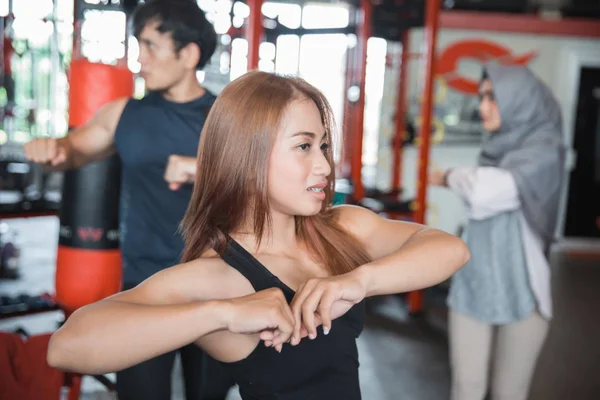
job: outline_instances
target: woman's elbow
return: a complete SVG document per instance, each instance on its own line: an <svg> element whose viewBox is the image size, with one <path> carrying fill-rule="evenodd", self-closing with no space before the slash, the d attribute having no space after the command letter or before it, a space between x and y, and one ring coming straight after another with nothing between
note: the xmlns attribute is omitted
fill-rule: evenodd
<svg viewBox="0 0 600 400"><path fill-rule="evenodd" d="M449 273L453 274L469 262L471 255L469 248L463 240L459 237L440 230L435 230L444 244L443 248L446 255L446 260L448 261L446 264Z"/></svg>
<svg viewBox="0 0 600 400"><path fill-rule="evenodd" d="M459 237L437 229L433 229L429 231L436 238L435 243L435 252L431 252L432 256L446 261L439 266L443 266L440 271L443 274L451 276L469 262L471 255L470 251L466 243Z"/></svg>
<svg viewBox="0 0 600 400"><path fill-rule="evenodd" d="M67 332L60 329L52 335L49 341L46 359L48 365L59 370L67 372L77 372L81 373L86 372L89 365L93 365L93 358L94 354L86 351L84 346L78 345L78 340L74 338Z"/></svg>
<svg viewBox="0 0 600 400"><path fill-rule="evenodd" d="M469 248L463 240L457 237L454 237L456 256L457 261L456 266L456 272L470 261L471 255Z"/></svg>
<svg viewBox="0 0 600 400"><path fill-rule="evenodd" d="M68 353L67 346L68 346L61 332L55 332L51 337L49 341L46 359L49 366L61 370L65 370L67 367L67 358Z"/></svg>

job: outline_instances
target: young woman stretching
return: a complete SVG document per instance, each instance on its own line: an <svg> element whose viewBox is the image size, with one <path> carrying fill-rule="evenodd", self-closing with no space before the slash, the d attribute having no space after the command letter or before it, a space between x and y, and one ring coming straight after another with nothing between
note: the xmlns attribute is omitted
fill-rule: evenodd
<svg viewBox="0 0 600 400"><path fill-rule="evenodd" d="M114 371L193 341L231 370L245 399L360 399L356 340L363 326L363 301L365 297L423 289L447 279L470 259L466 245L457 237L417 224L387 220L361 207L331 205L334 184L332 114L324 95L305 81L262 72L251 72L230 83L216 99L201 134L193 196L182 224L186 244L181 264L158 273L135 288L78 310L52 338L48 356L51 366L93 374ZM271 307L251 307L267 299L274 299Z"/></svg>

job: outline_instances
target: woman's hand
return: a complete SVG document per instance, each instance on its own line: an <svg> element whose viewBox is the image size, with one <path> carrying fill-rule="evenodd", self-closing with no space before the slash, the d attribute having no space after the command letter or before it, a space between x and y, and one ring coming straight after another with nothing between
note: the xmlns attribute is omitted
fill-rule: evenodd
<svg viewBox="0 0 600 400"><path fill-rule="evenodd" d="M354 305L363 300L366 294L366 287L364 274L357 269L352 272L337 276L325 278L315 278L309 280L299 288L290 306L295 320L294 330L291 341L291 345L297 345L302 337L307 336L313 340L317 334L317 327L322 324L324 333L328 335L333 320L343 315Z"/></svg>
<svg viewBox="0 0 600 400"><path fill-rule="evenodd" d="M226 306L221 314L225 319L227 330L233 333L242 333L246 334L259 333L262 340L269 341L269 346L273 346L276 350L280 352L284 343L288 341L293 331L294 323L294 319L290 308L281 290L277 288L269 288L244 297L222 301Z"/></svg>
<svg viewBox="0 0 600 400"><path fill-rule="evenodd" d="M436 169L430 173L428 181L430 185L439 186L445 186L446 184L446 175L447 171L443 170Z"/></svg>

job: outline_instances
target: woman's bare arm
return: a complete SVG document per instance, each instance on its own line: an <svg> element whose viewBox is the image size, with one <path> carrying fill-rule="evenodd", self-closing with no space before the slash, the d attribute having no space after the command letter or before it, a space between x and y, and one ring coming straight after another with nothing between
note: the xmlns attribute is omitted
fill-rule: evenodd
<svg viewBox="0 0 600 400"><path fill-rule="evenodd" d="M373 261L363 265L346 274L325 278L310 279L298 289L291 305L295 320L294 334L291 341L292 345L298 344L301 338L301 331L304 327L313 339L317 333L316 327L322 323L323 331L327 334L331 328L331 321L346 312L351 306L370 296L398 293L421 289L437 284L448 278L464 265L470 258L469 250L463 241L457 237L435 229L428 228L422 225L385 219L366 209L354 206L339 206L339 223L361 242Z"/></svg>
<svg viewBox="0 0 600 400"><path fill-rule="evenodd" d="M51 338L47 358L49 365L63 370L89 374L97 374L117 371L186 345L209 333L219 330L229 330L235 333L256 333L267 329L276 330L284 342L292 334L293 318L281 290L271 289L242 297L236 296L235 290L229 293L217 292L223 285L215 283L215 278L222 282L218 266L211 262L198 266L196 261L159 272L135 288L81 308L72 314L65 323ZM230 295L234 299L222 300Z"/></svg>
<svg viewBox="0 0 600 400"><path fill-rule="evenodd" d="M405 292L430 287L447 279L468 262L470 253L465 243L459 238L442 231L413 223L385 219L368 210L359 207L343 206L340 211L340 222L362 242L374 261L359 267L354 272L361 277L361 281L366 290L366 297L372 296Z"/></svg>

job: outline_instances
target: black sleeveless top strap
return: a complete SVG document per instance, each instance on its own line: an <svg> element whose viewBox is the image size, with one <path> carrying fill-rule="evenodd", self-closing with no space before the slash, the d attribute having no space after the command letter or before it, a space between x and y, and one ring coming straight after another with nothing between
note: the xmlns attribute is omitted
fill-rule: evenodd
<svg viewBox="0 0 600 400"><path fill-rule="evenodd" d="M364 302L353 307L343 316L333 321L331 331L327 337L319 327L316 340L303 339L298 346L284 345L281 354L259 343L253 352L246 358L237 362L222 363L233 375L240 389L240 394L244 400L329 400L334 399L361 400L358 373L359 362L356 340L362 328L363 322ZM226 249L221 256L223 260L242 274L252 285L256 291L276 287L282 289L289 304L295 293L238 243L228 236Z"/></svg>
<svg viewBox="0 0 600 400"><path fill-rule="evenodd" d="M222 259L239 272L251 283L256 292L270 288L277 287L281 289L289 303L293 299L294 291L282 282L249 253L249 252L233 239L228 237L226 251L221 255Z"/></svg>

